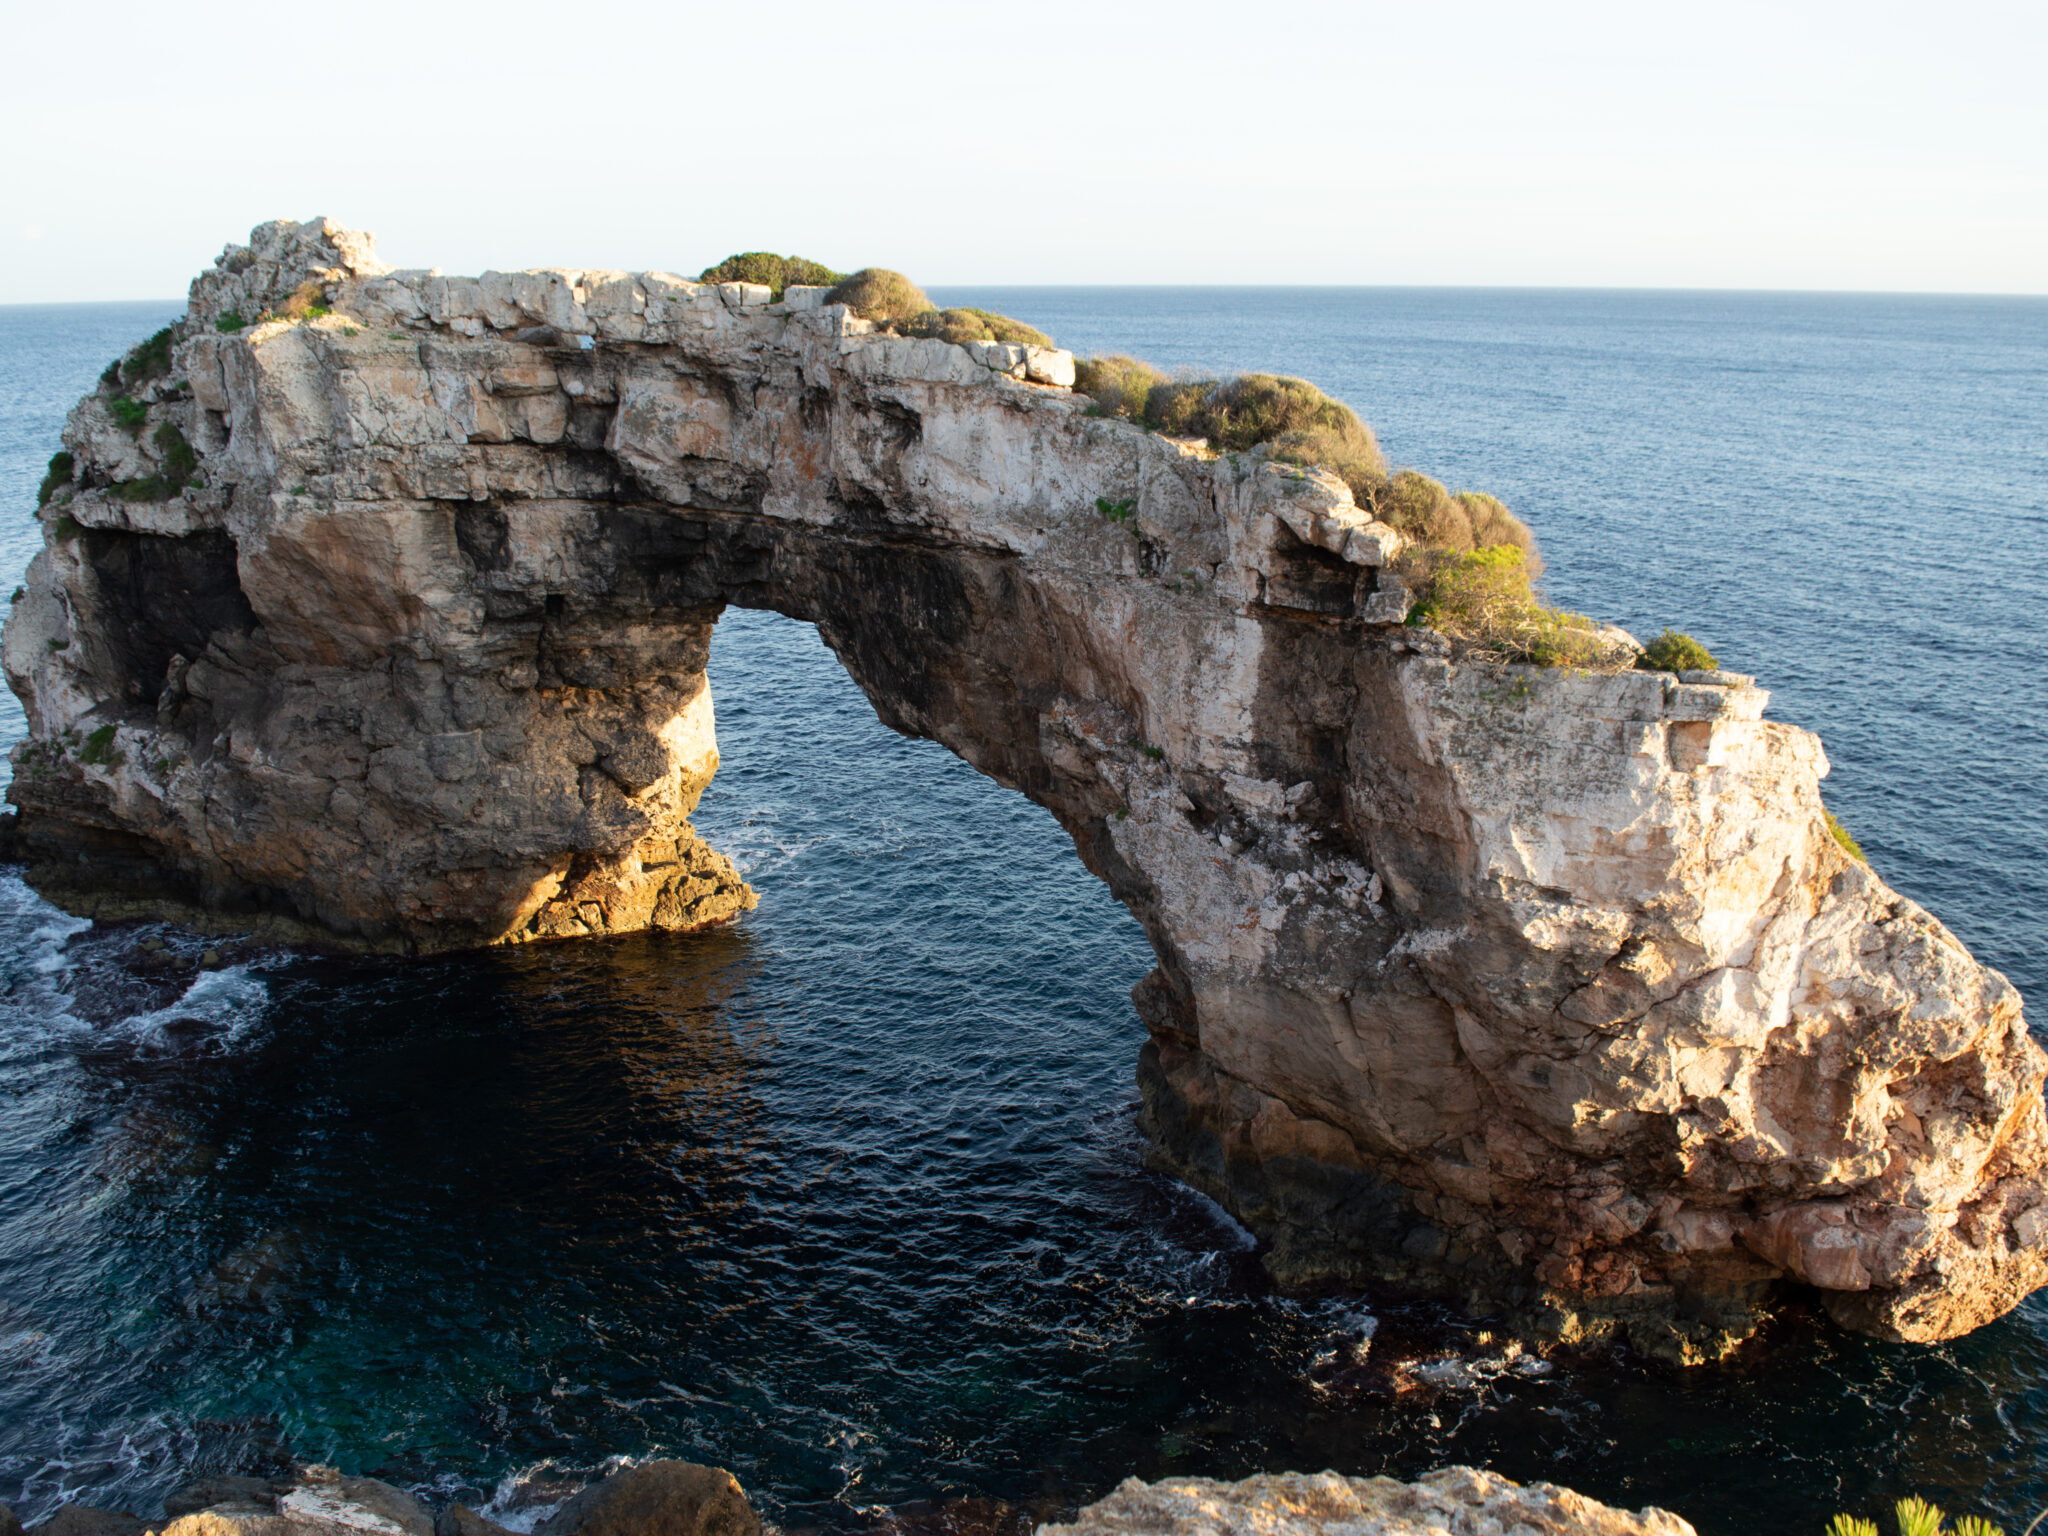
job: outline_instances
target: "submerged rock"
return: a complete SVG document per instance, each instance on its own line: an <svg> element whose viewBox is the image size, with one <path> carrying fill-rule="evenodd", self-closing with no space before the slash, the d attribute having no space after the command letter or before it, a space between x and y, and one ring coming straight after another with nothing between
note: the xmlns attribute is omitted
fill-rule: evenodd
<svg viewBox="0 0 2048 1536"><path fill-rule="evenodd" d="M673 1460L654 1460L621 1471L581 1491L535 1528L535 1536L761 1536L761 1523L733 1474L723 1469Z"/></svg>
<svg viewBox="0 0 2048 1536"><path fill-rule="evenodd" d="M23 1536L23 1528L19 1520L10 1507L0 1502L0 1536Z"/></svg>
<svg viewBox="0 0 2048 1536"><path fill-rule="evenodd" d="M68 1504L59 1509L46 1521L30 1529L29 1536L142 1536L147 1524L136 1516L77 1504Z"/></svg>
<svg viewBox="0 0 2048 1536"><path fill-rule="evenodd" d="M480 1514L463 1504L458 1503L447 1506L438 1513L435 1520L435 1536L516 1536L508 1528Z"/></svg>
<svg viewBox="0 0 2048 1536"><path fill-rule="evenodd" d="M1042 1526L1038 1536L1326 1536L1369 1530L1380 1536L1496 1536L1498 1532L1527 1531L1542 1536L1694 1536L1691 1524L1658 1508L1622 1511L1551 1484L1518 1485L1494 1473L1453 1466L1406 1484L1386 1477L1346 1478L1333 1473L1257 1475L1232 1483L1200 1478L1168 1479L1150 1484L1130 1478L1107 1497L1080 1510L1071 1523Z"/></svg>
<svg viewBox="0 0 2048 1536"><path fill-rule="evenodd" d="M1834 842L1818 792L1827 759L1811 733L1762 719L1767 696L1746 676L1500 666L1401 623L1408 601L1384 572L1403 542L1331 476L1245 454L1200 455L1088 410L1053 359L881 334L843 309L648 273L552 270L461 278L378 266L367 237L324 222L265 224L196 281L167 374L134 387L118 424L109 383L72 413L73 477L42 510L44 541L4 630L5 668L31 726L14 755L15 850L40 891L87 914L234 914L275 934L420 950L725 922L755 895L687 820L718 765L707 644L728 602L811 619L892 728L934 740L1048 808L1149 935L1160 964L1133 995L1152 1037L1138 1068L1155 1163L1209 1193L1260 1235L1283 1285L1389 1281L1512 1312L1524 1329L1568 1341L1627 1331L1641 1349L1688 1361L1721 1355L1788 1289L1812 1288L1841 1323L1890 1339L1943 1340L2000 1315L2048 1278L2048 1057L2029 1039L2015 989ZM198 466L169 480L152 464L176 450Z"/></svg>

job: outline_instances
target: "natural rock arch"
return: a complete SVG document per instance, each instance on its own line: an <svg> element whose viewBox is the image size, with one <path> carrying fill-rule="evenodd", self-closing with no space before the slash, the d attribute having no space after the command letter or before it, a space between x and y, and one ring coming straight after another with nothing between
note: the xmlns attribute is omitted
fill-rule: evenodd
<svg viewBox="0 0 2048 1536"><path fill-rule="evenodd" d="M1781 1281L1814 1285L1843 1323L1896 1338L1945 1338L2001 1313L2048 1276L2043 1071L2011 986L1834 844L1821 817L1819 741L1761 717L1765 696L1742 679L1507 668L1456 658L1442 638L1401 626L1408 597L1384 570L1399 540L1323 473L1197 450L1085 412L1063 352L885 337L812 291L698 286L666 275L547 270L463 279L377 267L366 239L323 222L265 225L197 280L165 374L88 396L65 431L77 465L44 512L47 539L5 632L6 671L32 722L16 760L17 848L43 890L86 911L231 910L362 944L428 948L722 921L753 897L686 821L717 760L704 657L722 604L768 607L814 622L890 726L937 741L1050 809L1149 935L1160 964L1135 993L1151 1038L1139 1065L1155 1156L1257 1228L1282 1281L1389 1279L1515 1308L1528 1324L1568 1338L1626 1325L1643 1348L1698 1359L1745 1335ZM239 326L248 317L317 291L324 313Z"/></svg>

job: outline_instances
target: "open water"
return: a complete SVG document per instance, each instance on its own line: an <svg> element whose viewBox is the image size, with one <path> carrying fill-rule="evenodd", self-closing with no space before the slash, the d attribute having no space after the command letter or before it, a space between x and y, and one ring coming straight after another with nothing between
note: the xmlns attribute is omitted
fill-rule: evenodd
<svg viewBox="0 0 2048 1536"><path fill-rule="evenodd" d="M1126 991L1150 960L1135 925L1082 870L1044 814L928 745L886 731L809 628L736 611L721 622L712 657L724 765L698 824L762 893L758 911L730 930L423 961L348 961L268 952L212 974L168 973L136 944L157 929L91 930L0 873L0 1497L33 1522L67 1499L148 1509L197 1471L236 1470L295 1455L494 1507L515 1523L612 1456L664 1453L729 1464L787 1526L861 1527L885 1507L1045 1515L1101 1494L1126 1474L1239 1475L1258 1468L1413 1474L1450 1460L1659 1504L1713 1531L1814 1535L1837 1507L1871 1512L1908 1490L2003 1518L2010 1527L2048 1498L2048 1311L2042 1304L1943 1348L1889 1347L1796 1318L1730 1367L1681 1372L1630 1359L1518 1363L1482 1326L1429 1307L1341 1296L1301 1304L1268 1294L1245 1236L1201 1198L1141 1171L1131 1072L1140 1034ZM1397 461L1500 495L1537 528L1555 600L1651 632L1669 622L1762 677L1776 713L1824 733L1835 768L1828 794L1894 884L2038 998L2048 977L2048 712L2041 700L2041 629L2048 616L2048 301L1827 296L1418 290L952 290L1088 350L1126 350L1172 368L1274 368L1314 379L1359 407ZM32 505L65 410L110 358L175 314L176 305L0 308L0 561L20 570L36 544Z"/></svg>

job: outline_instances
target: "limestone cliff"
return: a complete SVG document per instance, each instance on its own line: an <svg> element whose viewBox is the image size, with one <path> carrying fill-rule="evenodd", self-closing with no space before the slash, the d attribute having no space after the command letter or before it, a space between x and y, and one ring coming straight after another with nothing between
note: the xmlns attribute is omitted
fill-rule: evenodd
<svg viewBox="0 0 2048 1536"><path fill-rule="evenodd" d="M161 369L120 370L74 411L64 439L76 463L43 510L46 540L5 630L5 667L32 725L16 757L17 846L42 890L85 911L168 905L264 915L358 943L424 949L723 920L754 898L686 820L717 763L705 647L729 602L811 619L892 727L934 740L1049 808L1152 939L1160 964L1135 995L1152 1037L1139 1066L1156 1157L1254 1226L1283 1282L1397 1280L1499 1306L1562 1338L1627 1327L1643 1347L1689 1359L1724 1349L1785 1286L1811 1285L1845 1324L1898 1339L1944 1339L2000 1314L2048 1277L2043 1072L2013 988L1833 842L1822 820L1818 740L1761 717L1766 696L1744 679L1488 666L1400 623L1408 599L1384 568L1399 542L1332 477L1241 455L1211 456L1084 410L1064 352L884 336L812 290L697 285L663 274L546 270L461 278L378 267L366 239L325 223L265 225L198 279Z"/></svg>

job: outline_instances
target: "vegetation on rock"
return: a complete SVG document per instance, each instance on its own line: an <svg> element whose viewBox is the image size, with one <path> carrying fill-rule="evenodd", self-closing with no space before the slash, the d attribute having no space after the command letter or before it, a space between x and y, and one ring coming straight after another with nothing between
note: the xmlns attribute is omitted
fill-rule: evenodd
<svg viewBox="0 0 2048 1536"><path fill-rule="evenodd" d="M1414 469L1390 474L1373 433L1353 410L1302 379L1270 374L1246 374L1227 379L1173 378L1141 360L1113 353L1077 363L1075 389L1091 399L1094 411L1177 437L1200 439L1221 452L1262 448L1274 460L1323 468L1345 481L1359 507L1403 534L1412 544L1399 563L1399 573L1419 595L1408 622L1431 625L1497 658L1546 665L1593 665L1605 661L1610 648L1590 619L1544 605L1531 585L1543 568L1533 533L1499 499L1481 492L1454 492Z"/></svg>
<svg viewBox="0 0 2048 1536"><path fill-rule="evenodd" d="M1004 316L978 308L927 310L896 326L898 333L913 337L941 339L958 344L973 341L993 341L1044 347L1053 346L1051 338L1034 328Z"/></svg>
<svg viewBox="0 0 2048 1536"><path fill-rule="evenodd" d="M168 374L171 366L171 351L174 339L172 327L166 326L129 352L118 365L121 383L131 389L151 380Z"/></svg>
<svg viewBox="0 0 2048 1536"><path fill-rule="evenodd" d="M2002 1528L1980 1516L1959 1516L1948 1526L1945 1512L1918 1496L1898 1500L1894 1507L1894 1516L1899 1536L2004 1536ZM1826 1536L1879 1536L1879 1528L1873 1520L1837 1513L1826 1529Z"/></svg>
<svg viewBox="0 0 2048 1536"><path fill-rule="evenodd" d="M1829 833L1844 852L1861 863L1868 864L1868 859L1859 843L1833 813L1824 809L1824 816Z"/></svg>
<svg viewBox="0 0 2048 1536"><path fill-rule="evenodd" d="M109 412L118 424L133 434L139 434L140 429L147 422L147 408L142 404L124 395L117 395L108 404Z"/></svg>
<svg viewBox="0 0 2048 1536"><path fill-rule="evenodd" d="M885 269L866 268L839 282L827 296L827 303L844 304L854 313L896 334L918 338L940 339L958 344L973 341L995 341L1051 348L1053 339L1036 329L1002 315L978 308L940 309L905 275Z"/></svg>
<svg viewBox="0 0 2048 1536"><path fill-rule="evenodd" d="M239 311L231 309L223 312L217 317L215 323L217 331L228 335L244 329L247 323Z"/></svg>
<svg viewBox="0 0 2048 1536"><path fill-rule="evenodd" d="M157 473L138 480L119 482L111 488L120 499L132 502L165 500L177 495L197 478L198 457L180 430L173 423L165 422L159 426L152 439L159 451L161 466Z"/></svg>
<svg viewBox="0 0 2048 1536"><path fill-rule="evenodd" d="M1593 666L1605 661L1609 648L1594 621L1582 615L1545 606L1534 592L1527 555L1512 543L1467 550L1419 548L1403 570L1421 594L1407 621L1410 625L1425 624L1470 643L1473 650L1491 659L1547 666Z"/></svg>
<svg viewBox="0 0 2048 1536"><path fill-rule="evenodd" d="M37 507L45 506L58 489L70 482L75 471L75 461L72 454L67 451L59 450L50 460L44 477L38 489Z"/></svg>
<svg viewBox="0 0 2048 1536"><path fill-rule="evenodd" d="M1668 628L1646 645L1635 663L1638 668L1649 671L1713 671L1718 669L1718 662L1701 643L1687 635Z"/></svg>
<svg viewBox="0 0 2048 1536"><path fill-rule="evenodd" d="M327 316L333 313L332 307L325 302L325 286L318 281L310 280L302 283L285 299L261 316L259 322L270 321L294 322Z"/></svg>
<svg viewBox="0 0 2048 1536"><path fill-rule="evenodd" d="M901 324L936 308L927 295L903 274L886 269L864 268L833 287L826 300L828 304L844 304L856 315L884 326Z"/></svg>
<svg viewBox="0 0 2048 1536"><path fill-rule="evenodd" d="M85 740L78 754L80 762L94 765L119 766L120 755L113 746L117 730L116 726L110 723L97 728Z"/></svg>
<svg viewBox="0 0 2048 1536"><path fill-rule="evenodd" d="M846 275L807 258L757 251L733 255L700 273L699 281L707 283L741 282L769 286L774 301L780 301L789 286L829 286L846 282Z"/></svg>

